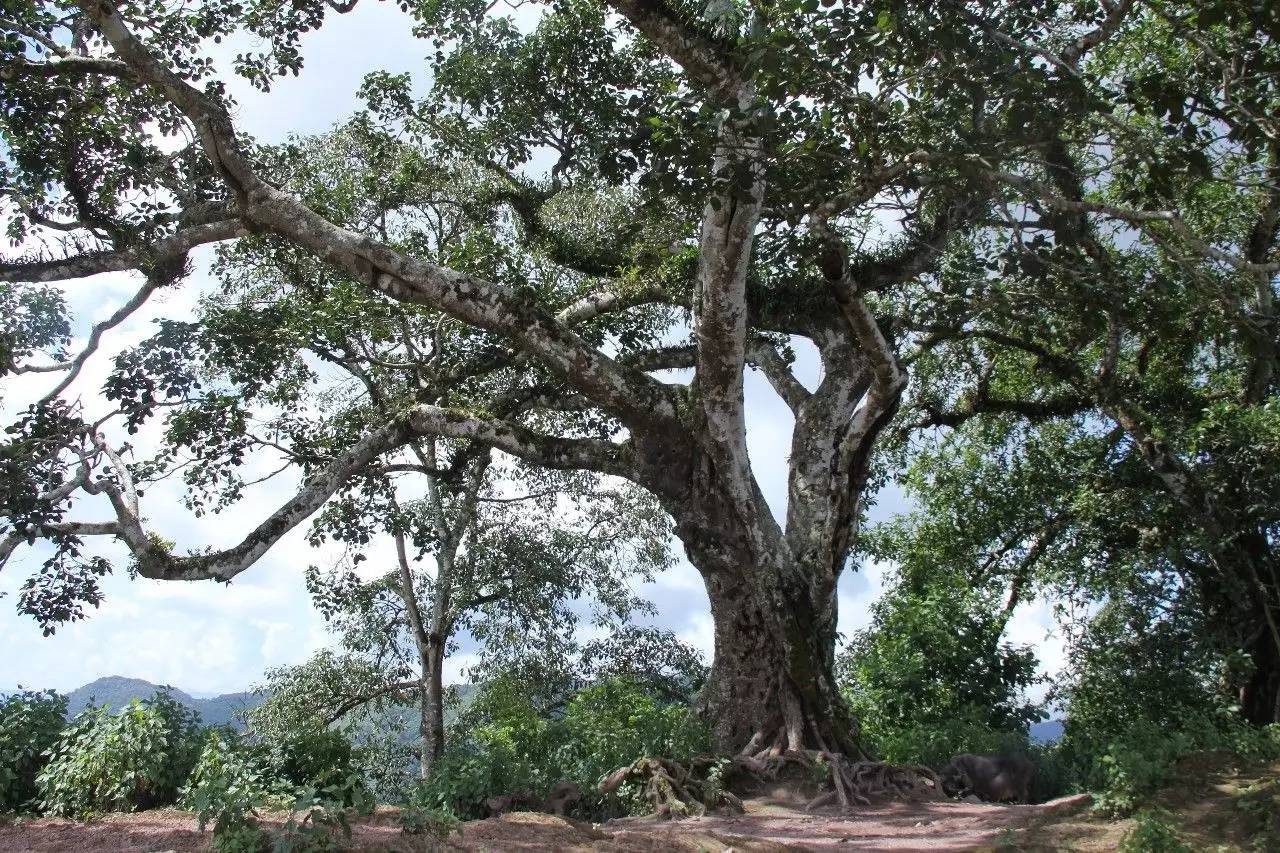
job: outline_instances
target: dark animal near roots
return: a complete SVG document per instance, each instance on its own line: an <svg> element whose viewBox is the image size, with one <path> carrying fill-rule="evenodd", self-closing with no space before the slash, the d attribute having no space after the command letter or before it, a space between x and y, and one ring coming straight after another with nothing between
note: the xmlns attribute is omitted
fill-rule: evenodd
<svg viewBox="0 0 1280 853"><path fill-rule="evenodd" d="M556 784L544 802L542 811L564 817L569 808L579 802L581 798L581 793L577 785L570 782L563 781Z"/></svg>
<svg viewBox="0 0 1280 853"><path fill-rule="evenodd" d="M960 797L972 794L987 802L1028 802L1036 766L1024 755L986 755L964 754L955 757L940 775L944 793L951 797Z"/></svg>

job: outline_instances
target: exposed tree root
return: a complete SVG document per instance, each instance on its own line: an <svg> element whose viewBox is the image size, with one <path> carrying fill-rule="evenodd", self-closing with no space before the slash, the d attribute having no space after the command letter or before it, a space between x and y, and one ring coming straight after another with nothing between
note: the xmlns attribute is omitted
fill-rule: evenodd
<svg viewBox="0 0 1280 853"><path fill-rule="evenodd" d="M637 784L641 789L643 796L653 804L655 812L664 816L681 817L704 814L717 809L726 809L737 812L742 812L742 801L723 787L723 775L716 770L723 767L723 763L713 758L698 758L686 764L659 758L642 758L630 765L617 769L603 779L599 787L604 793L615 793L623 783Z"/></svg>
<svg viewBox="0 0 1280 853"><path fill-rule="evenodd" d="M846 811L856 805L868 805L875 799L935 800L943 797L939 778L931 769L917 765L900 765L871 761L853 761L840 754L822 750L778 751L769 747L752 755L740 755L730 760L705 757L684 763L658 758L643 758L610 774L599 784L602 792L615 793L623 783L636 784L657 813L672 817L699 815L718 809L742 810L742 799L725 788L746 792L782 783L810 798L805 807L809 810L838 803Z"/></svg>
<svg viewBox="0 0 1280 853"><path fill-rule="evenodd" d="M943 795L939 778L931 769L917 765L899 765L870 761L850 761L842 755L823 752L820 756L830 769L832 790L822 793L807 804L805 809L810 810L836 802L846 809L853 804L869 805L871 800L881 798L904 799L915 801L940 799Z"/></svg>

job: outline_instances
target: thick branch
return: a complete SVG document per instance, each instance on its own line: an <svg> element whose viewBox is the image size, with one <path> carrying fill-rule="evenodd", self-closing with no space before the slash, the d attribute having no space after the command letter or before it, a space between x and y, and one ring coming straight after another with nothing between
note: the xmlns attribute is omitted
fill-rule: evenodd
<svg viewBox="0 0 1280 853"><path fill-rule="evenodd" d="M763 143L732 115L721 119L713 167L715 185L703 211L694 317L694 336L697 348L696 375L699 399L705 419L705 431L721 477L741 513L753 513L757 491L747 453L744 399L744 376L748 313L746 286L756 228L759 223L764 195ZM739 95L739 108L747 105L747 92ZM773 521L766 510L760 520Z"/></svg>
<svg viewBox="0 0 1280 853"><path fill-rule="evenodd" d="M680 13L669 7L661 0L609 0L609 4L680 66L695 80L709 89L718 97L731 102L743 86L742 75L736 63L722 46L690 28Z"/></svg>
<svg viewBox="0 0 1280 853"><path fill-rule="evenodd" d="M959 407L947 410L928 404L920 406L926 414L911 424L911 428L924 428L944 426L956 427L977 416L984 414L1013 414L1031 421L1041 421L1054 418L1071 417L1086 411L1093 407L1095 401L1082 395L1071 394L1036 400L1026 400L993 398L984 393L980 393Z"/></svg>
<svg viewBox="0 0 1280 853"><path fill-rule="evenodd" d="M118 12L94 0L79 0L79 4L122 58L144 81L158 89L195 124L205 152L239 199L242 217L311 251L326 262L395 300L429 305L471 325L507 337L545 363L579 391L614 412L632 426L674 420L675 404L661 383L622 366L594 348L534 304L500 285L418 259L406 257L384 244L338 226L313 211L294 196L280 190L260 178L240 148L230 117L221 103L195 89L161 64L130 31Z"/></svg>
<svg viewBox="0 0 1280 853"><path fill-rule="evenodd" d="M237 545L219 552L179 557L169 553L147 535L138 517L132 514L124 497L115 487L108 490L121 525L120 535L137 559L139 575L164 580L191 580L214 579L228 581L252 565L283 536L316 511L352 477L363 471L382 454L403 446L412 436L405 422L395 422L371 433L310 478L299 492L260 524Z"/></svg>
<svg viewBox="0 0 1280 853"><path fill-rule="evenodd" d="M754 335L749 342L746 352L746 360L761 370L775 391L794 413L810 398L810 392L798 381L787 363L768 340Z"/></svg>
<svg viewBox="0 0 1280 853"><path fill-rule="evenodd" d="M13 81L22 78L50 79L65 76L101 75L122 78L131 78L131 72L125 63L111 59L77 56L67 56L62 58L45 62L32 62L24 58L17 58L0 66L0 80Z"/></svg>
<svg viewBox="0 0 1280 853"><path fill-rule="evenodd" d="M557 320L567 326L573 327L603 315L622 311L645 304L657 302L667 303L671 301L669 296L660 287L639 289L626 293L620 293L614 290L604 290L594 291L583 296L559 312L556 316Z"/></svg>
<svg viewBox="0 0 1280 853"><path fill-rule="evenodd" d="M92 252L60 259L33 261L0 262L0 282L51 282L82 278L104 273L143 269L185 255L198 246L246 236L249 232L240 221L229 219L185 228L144 248L121 251Z"/></svg>
<svg viewBox="0 0 1280 853"><path fill-rule="evenodd" d="M603 440L562 438L545 435L507 421L470 416L432 405L419 405L411 411L408 418L409 427L416 435L430 435L471 440L490 446L541 467L560 469L591 470L626 477L635 476L622 459L619 446Z"/></svg>

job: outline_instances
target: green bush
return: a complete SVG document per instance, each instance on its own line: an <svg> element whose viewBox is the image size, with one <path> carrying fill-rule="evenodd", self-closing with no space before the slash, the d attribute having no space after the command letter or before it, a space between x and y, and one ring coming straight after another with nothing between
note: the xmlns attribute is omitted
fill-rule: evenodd
<svg viewBox="0 0 1280 853"><path fill-rule="evenodd" d="M343 733L332 729L308 728L281 737L257 741L256 748L265 764L276 777L298 787L314 787L319 789L343 785L349 777L356 774L357 761L353 746Z"/></svg>
<svg viewBox="0 0 1280 853"><path fill-rule="evenodd" d="M1280 756L1280 726L1255 727L1241 721L1230 706L1190 707L1165 702L1160 708L1156 719L1139 717L1118 731L1103 726L1090 730L1074 717L1069 719L1060 754L1082 786L1096 792L1096 807L1104 813L1117 816L1129 814L1169 781L1175 764L1181 757L1200 751L1225 751L1247 759L1271 760Z"/></svg>
<svg viewBox="0 0 1280 853"><path fill-rule="evenodd" d="M1159 604L1159 588L1107 603L1090 621L1084 634L1072 645L1068 678L1057 687L1058 697L1070 709L1059 751L1062 761L1082 787L1095 792L1099 810L1115 816L1130 813L1167 782L1175 762L1186 754L1207 750L1226 750L1246 758L1280 757L1280 727L1254 727L1241 720L1229 694L1221 687L1234 681L1233 671L1248 665L1205 640L1207 628L1194 607L1181 607L1168 614Z"/></svg>
<svg viewBox="0 0 1280 853"><path fill-rule="evenodd" d="M602 776L639 758L651 756L682 760L710 752L712 747L709 731L684 705L659 702L635 683L627 680L610 680L581 691L570 700L562 721L563 743L554 757L560 777L578 784L585 794L594 790Z"/></svg>
<svg viewBox="0 0 1280 853"><path fill-rule="evenodd" d="M576 783L584 796L576 808L582 816L600 817L626 809L630 805L615 798L607 800L595 792L602 775L645 756L685 759L710 750L710 734L684 705L664 702L633 681L614 678L578 692L554 715L539 712L522 692L501 681L485 687L454 730L448 748L436 766L432 776L413 797L416 808L468 817L484 816L486 799L514 793L538 801L560 780Z"/></svg>
<svg viewBox="0 0 1280 853"><path fill-rule="evenodd" d="M339 849L334 834L351 835L344 808L352 806L365 813L374 805L361 778L352 772L337 780L333 766L325 764L325 756L351 754L341 749L332 738L302 737L287 748L268 749L259 744L248 744L234 733L211 731L200 757L183 792L180 804L195 811L201 832L213 824L213 849L218 853L255 853L259 851L322 850ZM272 832L262 828L259 821L258 809L289 810L290 815L283 827ZM298 785L282 774L282 767L297 775L326 780L322 786L314 782Z"/></svg>
<svg viewBox="0 0 1280 853"><path fill-rule="evenodd" d="M162 692L145 701L133 701L115 714L104 707L84 711L75 718L49 752L50 760L37 776L43 811L53 815L78 816L107 811L132 811L173 803L199 755L202 737L197 715Z"/></svg>
<svg viewBox="0 0 1280 853"><path fill-rule="evenodd" d="M451 812L431 803L429 791L418 785L410 794L399 814L399 820L403 833L410 835L421 835L442 843L455 831L461 832L461 820Z"/></svg>
<svg viewBox="0 0 1280 853"><path fill-rule="evenodd" d="M524 708L506 707L501 715L467 730L455 726L444 755L437 761L431 777L416 796L426 807L445 810L466 817L485 817L485 802L488 798L516 793L534 796L546 791L557 781L553 757L563 738L558 725L537 715L531 705Z"/></svg>
<svg viewBox="0 0 1280 853"><path fill-rule="evenodd" d="M1135 828L1125 835L1118 848L1119 853L1191 853L1192 848L1182 841L1169 813L1162 810L1146 810L1137 815Z"/></svg>
<svg viewBox="0 0 1280 853"><path fill-rule="evenodd" d="M216 833L224 833L231 828L244 823L259 807L285 808L293 799L293 787L275 776L262 759L240 743L235 733L210 731L200 756L179 799L180 806L196 812L201 832L212 822Z"/></svg>
<svg viewBox="0 0 1280 853"><path fill-rule="evenodd" d="M886 761L897 763L921 764L940 770L956 755L966 753L1029 752L1030 746L1026 734L993 728L978 715L974 714L936 722L864 729L864 736L877 756Z"/></svg>
<svg viewBox="0 0 1280 853"><path fill-rule="evenodd" d="M38 794L36 782L38 773L48 762L47 752L58 740L66 724L67 699L53 691L21 691L0 698L0 813L23 811L31 808Z"/></svg>

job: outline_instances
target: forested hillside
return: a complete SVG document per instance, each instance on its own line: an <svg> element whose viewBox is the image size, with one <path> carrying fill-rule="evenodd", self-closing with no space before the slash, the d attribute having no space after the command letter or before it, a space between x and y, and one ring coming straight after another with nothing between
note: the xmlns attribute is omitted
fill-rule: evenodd
<svg viewBox="0 0 1280 853"><path fill-rule="evenodd" d="M113 711L117 711L132 701L146 699L154 695L162 687L141 679L107 675L67 693L68 717L73 716L88 707L105 705ZM249 691L218 695L210 698L195 698L179 689L165 686L168 693L179 703L197 713L206 725L243 725L238 721L244 712L260 704L265 699Z"/></svg>

